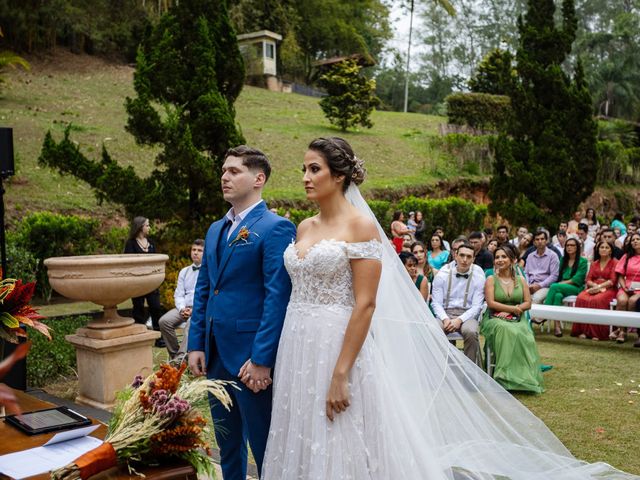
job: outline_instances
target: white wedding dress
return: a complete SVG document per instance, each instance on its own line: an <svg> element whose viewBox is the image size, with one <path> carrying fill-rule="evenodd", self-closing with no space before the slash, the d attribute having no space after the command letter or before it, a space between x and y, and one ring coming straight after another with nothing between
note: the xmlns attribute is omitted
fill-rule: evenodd
<svg viewBox="0 0 640 480"><path fill-rule="evenodd" d="M440 326L430 313L391 246L375 240L361 243L323 240L304 252L298 252L293 242L284 252L284 261L292 282L292 292L281 336L274 375L272 419L263 468L263 480L416 480L465 479L526 480L639 479L603 463L588 464L574 458L542 422L447 341ZM382 260L382 274L372 326L350 374L350 406L331 422L326 416L325 402L332 374L354 303L350 262L353 258ZM356 187L351 186L346 197L362 211L374 218Z"/></svg>

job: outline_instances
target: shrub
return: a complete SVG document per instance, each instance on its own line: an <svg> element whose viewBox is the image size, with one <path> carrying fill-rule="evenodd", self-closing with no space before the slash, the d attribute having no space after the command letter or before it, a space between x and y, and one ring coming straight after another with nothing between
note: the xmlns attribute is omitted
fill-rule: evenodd
<svg viewBox="0 0 640 480"><path fill-rule="evenodd" d="M86 325L91 319L85 316L74 316L61 318L42 320L50 329L52 337L51 341L39 334L29 335L32 345L27 358L27 384L32 387L39 387L51 383L60 377L75 374L77 365L74 345L65 340L65 335L73 334L77 329Z"/></svg>
<svg viewBox="0 0 640 480"><path fill-rule="evenodd" d="M383 200L368 200L367 203L376 217L379 223L385 228L391 223L391 202Z"/></svg>
<svg viewBox="0 0 640 480"><path fill-rule="evenodd" d="M455 93L446 97L448 119L449 123L460 125L467 125L476 129L480 129L501 130L509 121L511 114L511 101L509 97L501 95L494 95L482 93Z"/></svg>
<svg viewBox="0 0 640 480"><path fill-rule="evenodd" d="M112 227L100 236L99 243L100 243L99 252L105 254L118 254L122 253L129 233L129 227Z"/></svg>
<svg viewBox="0 0 640 480"><path fill-rule="evenodd" d="M39 260L37 276L39 293L47 300L50 298L51 290L48 280L47 274L42 262L48 257L89 254L95 253L98 245L97 238L97 232L99 225L99 220L69 215L57 214L45 211L29 214L17 228L15 234L16 245L20 248L25 249Z"/></svg>
<svg viewBox="0 0 640 480"><path fill-rule="evenodd" d="M305 219L317 214L317 210L297 209L280 207L278 210L278 215L283 216L289 211L289 220L297 226Z"/></svg>
<svg viewBox="0 0 640 480"><path fill-rule="evenodd" d="M597 151L602 163L597 175L597 183L600 185L606 185L612 183L619 183L623 181L627 171L629 163L626 149L620 141L604 140L597 141Z"/></svg>
<svg viewBox="0 0 640 480"><path fill-rule="evenodd" d="M411 196L402 200L396 205L397 209L405 212L412 211L422 211L425 224L425 231L428 235L433 231L435 226L443 226L446 236L452 236L480 229L483 225L484 219L487 214L487 205L475 205L473 202L456 197L450 197L443 199L422 199Z"/></svg>
<svg viewBox="0 0 640 480"><path fill-rule="evenodd" d="M429 143L431 147L445 152L451 156L451 160L457 163L457 167L458 171L472 175L485 174L491 173L491 167L494 156L492 141L495 137L488 135L473 135L462 133L451 133L446 135L430 137Z"/></svg>
<svg viewBox="0 0 640 480"><path fill-rule="evenodd" d="M16 244L15 239L15 235L7 235L7 269L6 276L12 278L20 279L24 282L33 282L37 280L38 267L39 261L30 251Z"/></svg>

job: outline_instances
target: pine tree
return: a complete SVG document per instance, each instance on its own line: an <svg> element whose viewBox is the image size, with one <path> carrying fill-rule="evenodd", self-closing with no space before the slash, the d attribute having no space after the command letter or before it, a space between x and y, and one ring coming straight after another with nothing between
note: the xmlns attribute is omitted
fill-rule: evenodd
<svg viewBox="0 0 640 480"><path fill-rule="evenodd" d="M244 141L235 121L234 103L242 88L244 76L244 64L237 45L236 37L228 18L226 0L182 0L174 5L146 35L138 51L134 80L135 98L126 98L128 118L126 129L133 135L139 145L158 146L162 149L156 159L156 169L146 178L139 177L131 167L124 168L111 158L104 147L102 161L88 160L70 140L68 129L60 143L56 143L50 132L46 135L39 162L63 173L69 173L89 183L99 199L122 204L129 215L144 215L151 218L186 222L192 226L206 225L210 216L220 214L224 204L218 187L220 164L227 149Z"/></svg>
<svg viewBox="0 0 640 480"><path fill-rule="evenodd" d="M593 192L599 164L596 146L597 126L591 114L591 99L579 61L572 80L563 70L562 65L571 50L577 26L573 0L564 0L562 6L562 28L556 26L554 19L555 9L554 0L529 0L528 10L524 18L520 18L518 24L520 39L516 57L518 77L510 92L514 119L496 141L494 173L490 183L491 212L500 214L513 222L534 226L542 224L553 227L562 218L568 218L578 205Z"/></svg>

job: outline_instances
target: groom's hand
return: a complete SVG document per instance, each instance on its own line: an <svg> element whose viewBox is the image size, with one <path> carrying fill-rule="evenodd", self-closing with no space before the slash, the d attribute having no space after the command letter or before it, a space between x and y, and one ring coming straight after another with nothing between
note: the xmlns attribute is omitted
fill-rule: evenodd
<svg viewBox="0 0 640 480"><path fill-rule="evenodd" d="M206 364L205 353L202 351L191 351L188 355L188 362L191 373L195 376L201 376L206 375Z"/></svg>
<svg viewBox="0 0 640 480"><path fill-rule="evenodd" d="M252 363L250 359L248 359L239 371L238 376L242 382L251 390L255 393L267 389L272 382L270 375L271 371L271 367L262 366Z"/></svg>

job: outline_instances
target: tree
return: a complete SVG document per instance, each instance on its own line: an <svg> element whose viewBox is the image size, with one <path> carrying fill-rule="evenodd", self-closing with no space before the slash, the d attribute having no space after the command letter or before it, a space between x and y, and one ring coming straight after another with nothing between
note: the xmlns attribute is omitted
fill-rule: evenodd
<svg viewBox="0 0 640 480"><path fill-rule="evenodd" d="M6 51L0 51L0 74L8 67L17 68L15 67L20 66L25 69L28 70L30 67L29 63L23 58L19 56L13 52L5 50ZM0 29L0 39L4 36L1 27ZM0 75L0 84L4 81L2 76Z"/></svg>
<svg viewBox="0 0 640 480"><path fill-rule="evenodd" d="M375 95L375 80L369 80L360 73L361 68L355 60L345 60L332 67L328 72L321 76L319 83L327 92L327 96L323 97L320 103L321 108L331 123L337 126L344 131L359 124L370 129L373 125L369 118L372 111L381 102Z"/></svg>
<svg viewBox="0 0 640 480"><path fill-rule="evenodd" d="M564 0L562 4L562 28L556 26L554 19L555 7L553 0L529 0L528 10L524 18L520 17L518 24L520 35L519 46L516 57L518 78L510 94L514 116L506 131L500 134L495 144L494 174L490 182L491 211L502 215L514 223L555 225L560 218L568 218L570 214L594 189L599 163L596 142L597 125L591 114L591 97L587 88L580 62L578 62L573 79L563 72L562 64L570 53L577 26L573 0Z"/></svg>
<svg viewBox="0 0 640 480"><path fill-rule="evenodd" d="M244 67L234 32L228 19L225 0L182 0L174 5L147 34L139 49L134 77L135 98L126 98L128 121L126 128L135 138L138 145L159 146L161 151L156 159L156 169L146 178L139 177L131 166L124 168L111 158L104 147L101 161L88 160L70 139L68 128L62 141L56 143L49 131L46 135L39 162L63 173L69 173L89 183L100 201L107 199L123 205L129 215L144 215L154 219L182 221L185 229L190 224L204 226L211 215L220 215L224 203L217 187L219 180L218 174L224 154L227 149L244 141L235 121L234 103L243 85Z"/></svg>
<svg viewBox="0 0 640 480"><path fill-rule="evenodd" d="M512 64L513 60L513 55L509 52L495 49L485 57L478 67L475 74L469 81L469 87L473 93L487 93L497 95L506 95L512 90L514 81L517 74Z"/></svg>

